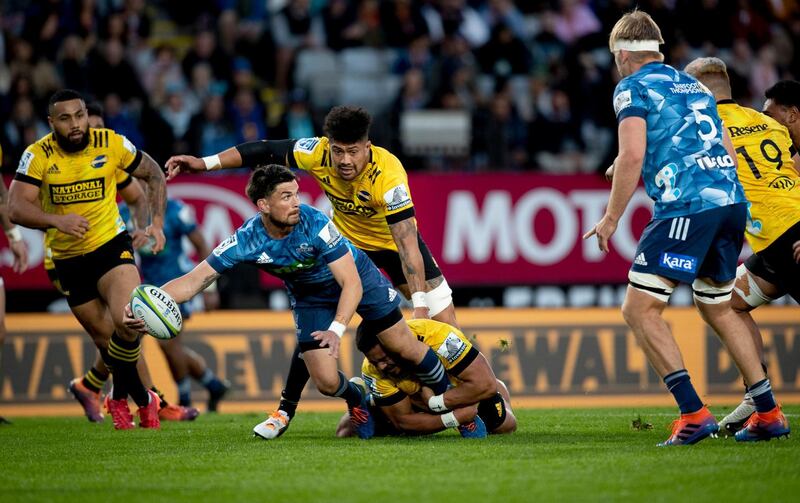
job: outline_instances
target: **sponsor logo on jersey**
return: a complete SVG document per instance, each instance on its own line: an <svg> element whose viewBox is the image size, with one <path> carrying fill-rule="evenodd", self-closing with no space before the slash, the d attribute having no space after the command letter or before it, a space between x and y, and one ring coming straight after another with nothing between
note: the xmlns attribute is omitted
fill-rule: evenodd
<svg viewBox="0 0 800 503"><path fill-rule="evenodd" d="M341 239L341 235L338 230L332 222L328 222L326 226L322 228L318 234L319 237L327 244L329 248L332 248L338 244ZM312 252L314 247L311 247ZM303 244L307 247L309 245Z"/></svg>
<svg viewBox="0 0 800 503"><path fill-rule="evenodd" d="M672 270L695 273L697 269L697 258L695 257L665 252L661 254L660 267Z"/></svg>
<svg viewBox="0 0 800 503"><path fill-rule="evenodd" d="M54 184L49 186L51 202L54 204L70 204L88 202L102 200L104 196L105 181L102 177L97 179L83 180L67 184Z"/></svg>
<svg viewBox="0 0 800 503"><path fill-rule="evenodd" d="M212 251L215 256L220 256L227 250L232 247L237 245L237 239L236 234L233 234L227 238L222 242Z"/></svg>
<svg viewBox="0 0 800 503"><path fill-rule="evenodd" d="M256 261L257 264L268 264L273 262L273 260L266 252L262 252L261 254Z"/></svg>
<svg viewBox="0 0 800 503"><path fill-rule="evenodd" d="M462 355L466 348L466 342L460 338L455 333L450 332L443 343L442 343L436 352L450 363L455 362Z"/></svg>
<svg viewBox="0 0 800 503"><path fill-rule="evenodd" d="M365 190L361 190L357 192L357 195L358 199L364 202L369 202L371 198L371 194L367 191Z"/></svg>
<svg viewBox="0 0 800 503"><path fill-rule="evenodd" d="M56 164L54 164L50 166L47 171L48 174L60 174L60 171Z"/></svg>
<svg viewBox="0 0 800 503"><path fill-rule="evenodd" d="M351 200L339 198L326 191L325 193L331 203L334 210L344 214L357 215L365 217L371 217L377 214L376 210L370 207L360 205Z"/></svg>
<svg viewBox="0 0 800 503"><path fill-rule="evenodd" d="M123 141L123 147L127 150L132 154L135 155L137 151L136 147L124 136L120 135Z"/></svg>
<svg viewBox="0 0 800 503"><path fill-rule="evenodd" d="M739 136L746 135L759 132L768 130L768 125L766 123L749 126L729 127L728 128L731 137L734 138Z"/></svg>
<svg viewBox="0 0 800 503"><path fill-rule="evenodd" d="M794 188L796 184L795 180L794 180L789 177L784 175L780 175L773 180L769 183L769 187L781 190L790 190Z"/></svg>
<svg viewBox="0 0 800 503"><path fill-rule="evenodd" d="M25 151L22 155L18 167L17 172L23 174L27 174L31 163L34 158L34 154L30 151Z"/></svg>
<svg viewBox="0 0 800 503"><path fill-rule="evenodd" d="M319 142L319 138L313 137L311 138L307 138L299 139L295 142L294 149L297 152L312 153Z"/></svg>
<svg viewBox="0 0 800 503"><path fill-rule="evenodd" d="M411 204L411 200L407 190L404 184L402 184L392 188L385 192L383 198L387 205L387 210L392 211Z"/></svg>
<svg viewBox="0 0 800 503"><path fill-rule="evenodd" d="M95 169L98 169L102 167L107 163L108 159L106 155L99 155L91 161L91 167Z"/></svg>
<svg viewBox="0 0 800 503"><path fill-rule="evenodd" d="M303 254L312 254L316 251L314 246L307 243L301 243L296 249L297 252Z"/></svg>
<svg viewBox="0 0 800 503"><path fill-rule="evenodd" d="M729 168L734 166L734 160L728 155L727 154L720 156L705 156L697 158L697 165L702 169L725 168Z"/></svg>
<svg viewBox="0 0 800 503"><path fill-rule="evenodd" d="M626 90L619 93L614 99L614 106L615 114L619 114L623 110L632 104L631 90Z"/></svg>
<svg viewBox="0 0 800 503"><path fill-rule="evenodd" d="M673 94L710 94L709 90L703 85L698 82L694 82L690 83L674 83L670 89Z"/></svg>

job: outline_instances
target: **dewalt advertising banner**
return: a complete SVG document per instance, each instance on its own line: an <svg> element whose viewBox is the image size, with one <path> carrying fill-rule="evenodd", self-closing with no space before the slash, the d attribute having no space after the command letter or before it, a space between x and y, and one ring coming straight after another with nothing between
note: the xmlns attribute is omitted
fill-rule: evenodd
<svg viewBox="0 0 800 503"><path fill-rule="evenodd" d="M617 309L555 310L459 309L457 315L462 328L488 359L497 377L507 383L515 407L582 407L672 405L672 399L660 379L650 367ZM233 384L232 392L221 407L221 412L268 411L276 407L296 340L290 312L227 311L192 316L180 336L186 346L204 358L210 368ZM65 389L70 379L84 374L95 358L95 347L71 315L8 315L7 317L8 336L3 347L0 394L0 415L81 414L81 409ZM716 336L692 308L667 309L664 314L683 352L684 362L702 399L711 405L736 404L744 390L739 372ZM760 308L753 314L761 329L773 387L781 403L800 403L800 308L794 307ZM166 393L168 399L174 399L177 392L155 338L145 337L144 351L154 383ZM362 357L354 346L354 322L341 342L340 367L349 377L359 370ZM309 382L304 395L302 410L345 410L341 401L322 397ZM198 405L205 402L205 391L197 385L192 395Z"/></svg>

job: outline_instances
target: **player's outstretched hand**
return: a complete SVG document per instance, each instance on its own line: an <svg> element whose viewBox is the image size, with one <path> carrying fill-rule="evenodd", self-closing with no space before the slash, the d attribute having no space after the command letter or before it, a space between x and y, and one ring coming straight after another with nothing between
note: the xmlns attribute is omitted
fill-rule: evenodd
<svg viewBox="0 0 800 503"><path fill-rule="evenodd" d="M336 333L330 330L314 331L311 336L318 341L320 341L320 347L329 347L329 355L335 358L338 358L340 339Z"/></svg>
<svg viewBox="0 0 800 503"><path fill-rule="evenodd" d="M148 334L147 333L144 321L134 318L130 305L131 304L126 304L124 309L123 318L123 322L126 327L130 330L138 333L142 335Z"/></svg>
<svg viewBox="0 0 800 503"><path fill-rule="evenodd" d="M82 239L89 229L89 221L84 217L77 214L68 213L68 214L61 215L56 224L56 228L63 233Z"/></svg>
<svg viewBox="0 0 800 503"><path fill-rule="evenodd" d="M149 237L147 235L144 230L136 229L131 234L132 241L132 245L134 249L139 249L147 245L149 241Z"/></svg>
<svg viewBox="0 0 800 503"><path fill-rule="evenodd" d="M163 250L166 242L166 239L162 228L151 224L145 229L145 233L150 239L154 240L151 250L153 254L157 254Z"/></svg>
<svg viewBox="0 0 800 503"><path fill-rule="evenodd" d="M11 250L14 257L13 266L13 270L18 274L20 274L27 270L29 265L28 258L28 251L27 246L24 240L20 240L18 241L9 241L9 247Z"/></svg>
<svg viewBox="0 0 800 503"><path fill-rule="evenodd" d="M201 172L206 171L206 166L202 159L188 155L177 155L169 158L165 164L165 167L167 171L167 181L171 180L177 176L181 172Z"/></svg>
<svg viewBox="0 0 800 503"><path fill-rule="evenodd" d="M614 233L617 227L617 222L613 220L606 215L594 226L594 228L583 235L583 239L587 239L594 235L597 235L598 246L601 251L607 253L609 250L608 241Z"/></svg>

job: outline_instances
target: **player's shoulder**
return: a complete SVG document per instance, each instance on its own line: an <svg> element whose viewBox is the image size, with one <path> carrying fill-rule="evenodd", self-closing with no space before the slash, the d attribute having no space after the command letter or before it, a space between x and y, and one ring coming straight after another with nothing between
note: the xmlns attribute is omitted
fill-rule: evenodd
<svg viewBox="0 0 800 503"><path fill-rule="evenodd" d="M24 151L35 155L42 154L49 156L54 152L54 149L57 145L55 138L52 132L51 132L34 141Z"/></svg>

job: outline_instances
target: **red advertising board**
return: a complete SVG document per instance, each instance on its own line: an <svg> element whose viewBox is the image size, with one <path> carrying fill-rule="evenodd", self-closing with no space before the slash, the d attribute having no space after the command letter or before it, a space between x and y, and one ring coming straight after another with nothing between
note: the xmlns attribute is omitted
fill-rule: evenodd
<svg viewBox="0 0 800 503"><path fill-rule="evenodd" d="M608 199L610 185L599 177L586 175L566 176L501 173L473 174L412 174L410 184L420 230L451 285L487 285L624 283L642 229L650 217L652 204L642 189L637 190L611 242L611 253L605 254L599 252L595 238L585 241L580 237L600 219ZM202 231L210 244L220 242L257 210L243 193L247 178L246 173L181 176L168 185L168 194L193 206ZM0 271L9 290L49 288L49 283L42 267L43 250L40 232L25 229L23 233L31 253L31 270L21 275L14 274L9 267L11 257L4 241L0 253ZM303 175L301 182L302 200L327 211L330 206L315 181Z"/></svg>

